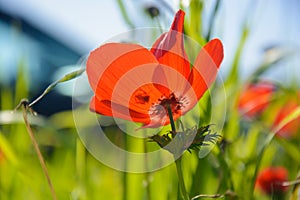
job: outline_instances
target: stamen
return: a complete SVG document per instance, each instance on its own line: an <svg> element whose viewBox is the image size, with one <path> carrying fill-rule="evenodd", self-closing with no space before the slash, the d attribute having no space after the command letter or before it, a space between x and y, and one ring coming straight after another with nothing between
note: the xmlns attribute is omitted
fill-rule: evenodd
<svg viewBox="0 0 300 200"><path fill-rule="evenodd" d="M157 100L159 101L157 102L151 106L149 112L150 116L158 116L162 118L167 115L171 116L170 115L169 112L170 110L172 114L178 114L183 107L184 107L183 102L186 102L183 97L183 101L184 100L182 103L181 99L176 97L174 93L171 93L168 97L164 96L163 96Z"/></svg>

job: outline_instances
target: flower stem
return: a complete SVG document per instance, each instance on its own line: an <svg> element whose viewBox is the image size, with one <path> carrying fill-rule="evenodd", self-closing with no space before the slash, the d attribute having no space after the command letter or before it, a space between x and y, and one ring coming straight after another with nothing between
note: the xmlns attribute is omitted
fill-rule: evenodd
<svg viewBox="0 0 300 200"><path fill-rule="evenodd" d="M147 154L148 150L147 149L147 144L145 139L143 144L144 148L144 153L145 151L144 161L147 173L146 171L145 173L146 189L146 195L147 199L146 197L147 200L151 200L151 188L150 190L151 177L150 177L151 175L148 168L148 164L149 162Z"/></svg>
<svg viewBox="0 0 300 200"><path fill-rule="evenodd" d="M176 167L178 178L178 180L180 188L181 195L183 199L184 200L189 200L189 196L186 190L184 182L183 175L182 171L181 164L182 157L176 158L175 155L174 156ZM166 105L167 109L170 120L170 122L173 134L174 133L176 133L176 129L173 117L172 112L170 105Z"/></svg>
<svg viewBox="0 0 300 200"><path fill-rule="evenodd" d="M165 106L167 107L167 109L170 121L172 131L175 133L176 133L175 123L173 118L172 111L170 105Z"/></svg>
<svg viewBox="0 0 300 200"><path fill-rule="evenodd" d="M182 171L181 164L182 157L179 157L179 158L175 160L175 162L177 170L178 180L179 182L181 195L184 200L189 200L189 196L186 190L184 182L183 175Z"/></svg>
<svg viewBox="0 0 300 200"><path fill-rule="evenodd" d="M128 199L128 175L127 171L128 163L128 158L126 153L125 156L124 163L125 169L123 173L123 198L121 199L126 200ZM127 152L128 150L128 135L126 134L123 135L124 143L124 148Z"/></svg>

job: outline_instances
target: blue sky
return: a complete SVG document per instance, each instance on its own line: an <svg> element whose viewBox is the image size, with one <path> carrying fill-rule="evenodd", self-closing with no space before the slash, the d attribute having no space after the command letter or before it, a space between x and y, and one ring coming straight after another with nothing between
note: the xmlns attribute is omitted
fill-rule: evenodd
<svg viewBox="0 0 300 200"><path fill-rule="evenodd" d="M44 0L43 1L37 0L0 0L0 6L13 13L24 18L34 25L47 32L52 36L65 43L79 52L84 53L88 52L90 49L94 48L97 43L100 44L104 40L111 37L111 36L121 32L126 31L127 28L122 19L122 17L118 9L117 4L113 1L109 1L89 0L85 1L75 0L64 0L60 1Z"/></svg>
<svg viewBox="0 0 300 200"><path fill-rule="evenodd" d="M14 14L23 17L36 26L45 31L55 38L63 42L68 46L83 54L87 54L91 50L100 45L108 39L123 32L130 30L126 25L121 14L116 1L82 0L20 0L0 0L0 6ZM226 66L230 66L240 35L240 31L245 19L251 27L249 40L246 44L242 62L243 73L247 74L255 69L262 59L261 54L263 48L272 45L280 44L289 45L299 50L300 43L298 37L300 33L300 29L298 24L300 4L298 0L256 0L258 1L246 0L242 1L236 0L224 0L218 14L214 34L222 39L225 47L224 74L228 73ZM143 19L140 15L143 6L151 3L158 4L162 0L144 0L140 1L132 0L128 0L124 2L128 5L128 15L133 18L133 22L140 27L145 27L154 26L155 24ZM167 28L172 20L172 15L166 15L165 24ZM210 15L210 9L209 4L205 11L206 15L205 19ZM170 5L175 11L177 1L173 0ZM292 63L294 69L299 60L294 60L295 64Z"/></svg>

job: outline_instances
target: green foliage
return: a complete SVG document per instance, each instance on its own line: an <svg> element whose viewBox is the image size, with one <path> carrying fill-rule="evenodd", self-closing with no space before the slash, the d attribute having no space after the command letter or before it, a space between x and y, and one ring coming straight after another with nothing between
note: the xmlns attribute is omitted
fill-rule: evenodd
<svg viewBox="0 0 300 200"><path fill-rule="evenodd" d="M157 134L150 137L150 141L155 142L162 148L164 148L174 155L181 155L183 151L188 150L191 154L191 150L198 150L202 147L208 145L216 143L216 142L220 137L221 136L216 133L211 133L210 126L212 125L206 125L208 126L201 127L199 128L195 127L181 131L174 132L172 131L169 132L161 135Z"/></svg>

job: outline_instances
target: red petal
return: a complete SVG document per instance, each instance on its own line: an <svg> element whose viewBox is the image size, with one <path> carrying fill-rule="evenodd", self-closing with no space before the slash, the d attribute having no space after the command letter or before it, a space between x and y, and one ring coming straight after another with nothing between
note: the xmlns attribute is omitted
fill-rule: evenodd
<svg viewBox="0 0 300 200"><path fill-rule="evenodd" d="M158 102L158 100L162 95L161 91L157 90L157 88L150 82L139 87L133 87L131 92L128 92L127 99L128 104L127 104L129 108L141 113L147 114L149 117L149 110L152 105L157 102ZM118 102L123 105L124 105L124 102ZM124 90L126 90L125 87Z"/></svg>
<svg viewBox="0 0 300 200"><path fill-rule="evenodd" d="M185 13L180 9L176 14L170 30L159 37L153 45L151 51L155 56L160 63L171 67L175 69L185 77L188 78L190 71L190 64L187 58L186 53L184 49L183 32L184 17Z"/></svg>
<svg viewBox="0 0 300 200"><path fill-rule="evenodd" d="M87 74L91 85L95 92L95 94L99 100L111 100L113 92L119 79L125 75L127 76L130 71L131 70L140 66L147 65L154 65L152 69L157 65L157 61L155 57L145 48L139 45L132 44L110 43L102 46L92 52L89 57L87 63ZM127 87L134 83L135 79L141 79L137 73L134 73L134 75L127 77L128 81L125 86Z"/></svg>
<svg viewBox="0 0 300 200"><path fill-rule="evenodd" d="M93 111L106 116L110 116L136 122L140 122L146 124L148 124L150 121L149 115L147 114L140 113L123 106L112 102L108 100L103 100L101 101L97 99L98 98L94 96L91 101L90 104L90 109Z"/></svg>
<svg viewBox="0 0 300 200"><path fill-rule="evenodd" d="M111 44L99 48L99 50L94 51L94 55L97 55L97 59L104 57L105 59L106 52L110 52L108 55L114 55L109 50L114 50L113 46L117 49L120 45L125 50L124 45L133 51L126 51L118 57L112 56L117 58L110 63L102 73L99 78L93 80L97 80L97 84L95 88L95 97L92 103L96 105L96 106L91 105L91 109L99 113L111 116L116 112L116 117L128 120L132 120L149 124L151 120L149 120L149 108L155 103L157 103L159 98L164 94L153 85L153 78L158 65L157 61L153 54L146 49L137 45L121 44ZM166 87L169 86L159 79L154 83L162 85L165 87L165 91L169 91ZM95 75L88 73L90 81ZM99 102L95 104L95 98ZM90 57L91 61L93 58L91 55ZM142 117L143 119L138 119Z"/></svg>
<svg viewBox="0 0 300 200"><path fill-rule="evenodd" d="M287 181L288 177L288 171L283 167L279 166L277 167L270 167L266 168L260 172L259 173L256 180L256 185L263 191L268 194L274 194L274 192L278 194L284 192L288 191L288 187L282 185L283 182Z"/></svg>
<svg viewBox="0 0 300 200"><path fill-rule="evenodd" d="M159 91L166 96L168 96L173 92L177 97L182 96L187 84L189 84L188 79L181 74L181 73L176 70L165 65L160 65L158 66L157 66L154 72L153 77L152 79L154 84Z"/></svg>
<svg viewBox="0 0 300 200"><path fill-rule="evenodd" d="M240 113L247 116L248 117L253 117L261 113L269 104L272 98L273 92L276 90L275 85L269 82L262 82L258 83L254 83L247 85L243 91L241 92L238 103L238 108Z"/></svg>
<svg viewBox="0 0 300 200"><path fill-rule="evenodd" d="M98 86L96 90L96 97L100 100L109 100L114 103L119 104L126 107L130 109L141 113L148 114L150 106L158 101L158 100L163 94L153 85L152 81L152 77L157 66L157 63L151 63L135 67L119 75L114 74L114 69L113 65L109 66L101 78ZM158 84L162 84L159 81Z"/></svg>
<svg viewBox="0 0 300 200"><path fill-rule="evenodd" d="M283 107L280 108L277 112L277 114L273 123L273 129L277 126L282 122L284 118L291 114L293 112L300 106L299 101L296 97L295 99L290 99L285 103ZM295 136L297 136L298 130L300 130L300 124L299 126L300 118L300 117L297 117L297 118L291 121L284 126L279 130L278 129L277 135L280 137L287 138L291 138Z"/></svg>
<svg viewBox="0 0 300 200"><path fill-rule="evenodd" d="M153 55L149 51L143 47L139 45L133 44L110 43L103 45L91 52L88 58L86 66L86 70L90 84L93 90L96 91L96 89L99 84L100 78L104 76L103 72L105 72L109 66L112 72L113 70L113 75L108 79L114 78L114 81L125 73L129 70L137 66L148 63L157 63L157 61ZM106 89L110 88L114 85L113 81L109 81L108 85L111 87L105 88Z"/></svg>
<svg viewBox="0 0 300 200"><path fill-rule="evenodd" d="M220 40L218 39L214 39L210 41L201 49L201 50L198 55L195 62L190 75L189 80L194 91L197 96L198 101L200 98L215 80L219 67L223 59L223 46Z"/></svg>
<svg viewBox="0 0 300 200"><path fill-rule="evenodd" d="M210 85L214 82L219 67L222 61L223 57L223 47L221 41L217 39L214 39L209 42L202 48L197 57L188 80L190 84L187 84L186 88L184 91L184 95L189 102L189 105L185 107L182 111L183 115L184 114L191 109L192 109L206 91Z"/></svg>

